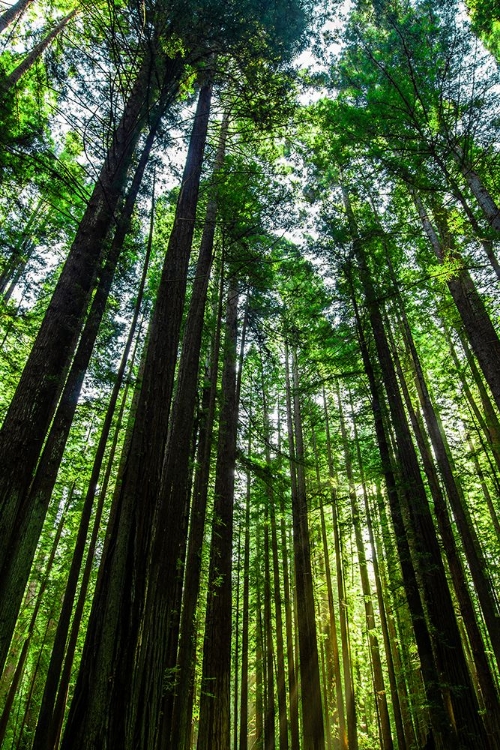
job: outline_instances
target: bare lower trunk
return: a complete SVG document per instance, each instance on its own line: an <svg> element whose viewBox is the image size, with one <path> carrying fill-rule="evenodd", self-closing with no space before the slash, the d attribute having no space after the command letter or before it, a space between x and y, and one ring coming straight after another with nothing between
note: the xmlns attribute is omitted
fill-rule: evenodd
<svg viewBox="0 0 500 750"><path fill-rule="evenodd" d="M20 79L34 64L41 56L54 39L62 32L72 18L79 12L75 9L60 21L46 36L43 40L36 45L16 68L8 75L3 83L2 88L5 93L10 90L17 84Z"/></svg>
<svg viewBox="0 0 500 750"><path fill-rule="evenodd" d="M7 10L0 16L0 32L2 31L20 15L25 11L28 6L34 0L19 0L15 3Z"/></svg>
<svg viewBox="0 0 500 750"><path fill-rule="evenodd" d="M173 227L167 251L155 310L148 337L148 347L132 436L126 448L128 457L114 500L113 522L108 534L106 553L103 558L78 680L62 746L72 748L138 747L144 739L134 737L136 719L145 722L145 731L156 733L157 721L148 724L148 708L157 716L158 706L156 699L142 706L133 694L142 677L140 670L134 667L138 634L142 621L147 582L151 535L154 528L164 446L166 438L192 237L194 229L199 183L210 108L211 86L206 84L201 91ZM159 670L161 677L156 686L157 698L161 697L163 678L162 665L151 665L147 668ZM168 571L168 583L177 577L174 569ZM115 677L110 685L109 674Z"/></svg>
<svg viewBox="0 0 500 750"><path fill-rule="evenodd" d="M222 378L222 402L220 415L216 470L214 509L205 631L199 728L197 750L230 750L230 688L232 609L232 591L231 580L233 524L234 478L238 416L238 406L236 398L236 352L237 330L238 286L236 279L232 278L229 283L226 322L226 334L224 346L224 362Z"/></svg>
<svg viewBox="0 0 500 750"><path fill-rule="evenodd" d="M293 407L292 415L295 444L295 456L297 479L297 492L292 506L294 535L295 584L296 588L302 705L303 736L304 750L324 750L324 728L320 682L314 599L311 564L304 462L304 454L299 389L299 373L296 353L292 351Z"/></svg>
<svg viewBox="0 0 500 750"><path fill-rule="evenodd" d="M155 95L154 72L152 63L146 61L139 72L119 125L114 134L113 142L79 228L17 388L6 415L0 436L0 565L4 564L12 533L30 509L23 504L24 495L31 481L38 458L64 382L64 378L76 345L102 253L104 242L110 228L116 208L125 186L126 178L138 139ZM170 61L165 72L165 87L170 90L176 87L182 67L181 61Z"/></svg>

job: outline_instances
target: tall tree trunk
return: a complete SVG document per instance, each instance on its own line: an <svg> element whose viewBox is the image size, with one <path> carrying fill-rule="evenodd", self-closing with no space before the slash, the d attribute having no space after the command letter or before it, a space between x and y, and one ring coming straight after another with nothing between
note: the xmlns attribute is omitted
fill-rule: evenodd
<svg viewBox="0 0 500 750"><path fill-rule="evenodd" d="M280 583L280 573L275 506L276 501L272 484L266 481L266 491L268 502L268 519L271 535L271 543L273 574L273 597L275 610L276 666L279 730L279 744L280 750L288 750L288 731L284 658L283 626L282 617L282 601ZM270 448L271 432L266 390L264 380L264 375L262 371L262 393L263 413L265 457L270 477L272 472L271 465L271 457ZM272 638L272 629L269 636Z"/></svg>
<svg viewBox="0 0 500 750"><path fill-rule="evenodd" d="M35 243L32 237L38 218L42 215L41 223L42 227L47 221L47 216L44 210L44 203L41 197L39 198L27 221L20 239L12 249L9 259L6 261L0 274L0 294L2 294L5 304L9 301L13 291L26 266L29 259L35 248Z"/></svg>
<svg viewBox="0 0 500 750"><path fill-rule="evenodd" d="M184 333L175 394L170 417L158 499L159 511L157 520L159 531L152 549L152 566L150 574L154 580L165 570L177 569L176 581L172 579L173 589L166 585L150 589L145 607L146 611L142 640L145 649L137 654L137 665L144 664L143 676L147 682L141 688L143 705L151 706L154 702L152 698L161 683L152 684L154 672L145 664L163 664L163 670L173 670L176 664L180 621L182 581L186 551L189 509L190 471L190 444L194 430L195 409L205 308L213 256L217 206L216 185L207 207L199 254ZM174 698L173 691L163 690L162 707L162 724L160 746L169 740L171 729ZM229 119L225 116L222 123L213 173L214 182L223 164ZM148 725L153 726L154 720L151 714L146 720ZM171 518L179 519L178 523L172 525ZM198 589L198 583L193 580L192 584ZM149 628L154 635L149 639Z"/></svg>
<svg viewBox="0 0 500 750"><path fill-rule="evenodd" d="M23 13L33 0L18 0L14 4L0 15L0 33L11 23L19 16Z"/></svg>
<svg viewBox="0 0 500 750"><path fill-rule="evenodd" d="M339 604L339 613L342 649L342 658L346 706L347 734L345 741L350 750L357 750L358 744L356 709L349 634L348 610L347 605L344 578L341 538L339 524L335 469L333 459L330 425L326 395L323 391L323 410L325 422L329 476L331 484L331 502L335 552L337 585Z"/></svg>
<svg viewBox="0 0 500 750"><path fill-rule="evenodd" d="M72 365L31 485L23 501L26 512L18 515L17 525L12 534L7 557L1 571L0 598L0 608L2 612L2 627L0 633L0 665L5 658L26 583L56 481L59 468L75 413L81 389L111 288L116 268L130 223L137 196L159 122L159 119L150 130L119 220L117 228L106 259Z"/></svg>
<svg viewBox="0 0 500 750"><path fill-rule="evenodd" d="M379 551L376 544L372 521L372 516L369 505L369 499L365 482L363 487L365 510L369 535L377 597L386 656L394 718L396 729L398 750L405 750L410 744L413 738L410 732L405 729L402 705L393 655L397 648L397 643L392 643L393 635L389 629L389 619L387 615L386 589L384 586L380 572L378 559ZM360 447L358 441L358 461L361 465Z"/></svg>
<svg viewBox="0 0 500 750"><path fill-rule="evenodd" d="M238 405L236 399L236 354L237 332L238 284L234 275L229 282L226 319L226 330L222 379L222 400L219 424L215 486L214 493L214 510L205 632L199 729L197 750L230 750L230 682L231 660L232 598L231 574L232 560L234 477L238 415Z"/></svg>
<svg viewBox="0 0 500 750"><path fill-rule="evenodd" d="M61 516L59 522L45 569L42 582L39 588L27 632L14 674L11 685L7 694L0 719L0 746L3 746L3 744L10 714L16 693L24 671L29 648L35 628L36 622L52 568L60 539L66 520L66 513L73 495L74 488L73 484Z"/></svg>
<svg viewBox="0 0 500 750"><path fill-rule="evenodd" d="M79 9L75 9L61 20L56 25L26 56L22 61L4 80L1 88L6 92L14 88L21 78L35 63L55 38L62 32L69 22L77 13Z"/></svg>
<svg viewBox="0 0 500 750"><path fill-rule="evenodd" d="M274 664L275 658L272 619L271 594L271 577L269 531L269 513L267 508L264 517L264 526L263 530L264 536L263 561L264 579L264 611L266 682L265 722L264 731L264 750L275 750L276 743L275 732L275 720L276 716L275 705L275 691Z"/></svg>
<svg viewBox="0 0 500 750"><path fill-rule="evenodd" d="M381 746L383 750L392 750L393 746L384 680L378 639L375 634L375 618L365 550L362 534L359 505L356 494L353 469L339 388L337 393L338 399L341 433L344 451L344 460L348 482L352 524L353 524L365 611L366 626L368 634L370 653L372 663L373 683L377 714L379 718Z"/></svg>
<svg viewBox="0 0 500 750"><path fill-rule="evenodd" d="M67 582L61 611L58 622L54 644L47 674L34 741L40 750L50 750L54 747L59 727L59 717L54 713L58 684L63 661L76 591L86 547L86 542L100 474L115 412L139 318L147 275L152 245L154 218L154 194L153 192L149 234L144 264L133 316L125 346L101 430L88 487L83 506L78 532ZM98 506L96 510L96 518L101 519L105 493L101 490Z"/></svg>
<svg viewBox="0 0 500 750"><path fill-rule="evenodd" d="M211 360L202 397L202 418L199 435L197 465L195 473L188 545L186 558L183 601L180 628L180 637L177 658L178 681L176 687L171 726L170 746L183 750L191 750L191 729L194 694L197 624L195 620L197 606L200 593L203 543L205 528L210 475L212 439L215 414L217 387L217 376L219 357L223 301L223 261L221 261L221 274L215 335L213 339ZM161 732L165 738L167 727Z"/></svg>
<svg viewBox="0 0 500 750"><path fill-rule="evenodd" d="M472 651L476 676L480 683L482 696L487 712L485 719L491 731L490 741L492 747L497 747L499 738L499 704L493 677L486 653L485 646L476 618L474 606L467 586L464 568L456 545L446 504L423 427L413 407L402 369L395 352L394 359L407 408L431 492L443 547L450 571L452 580ZM439 461L440 451L435 449L436 456Z"/></svg>
<svg viewBox="0 0 500 750"><path fill-rule="evenodd" d="M486 219L493 229L500 233L500 210L481 178L465 155L463 150L458 144L453 150L453 154L468 185Z"/></svg>
<svg viewBox="0 0 500 750"><path fill-rule="evenodd" d="M106 238L110 228L116 208L124 190L127 174L142 130L155 97L157 74L161 75L162 89L158 106L163 112L174 97L184 67L181 58L165 62L163 74L148 56L139 71L119 124L113 135L113 140L67 259L8 411L0 435L0 566L9 552L11 535L30 509L23 504L26 490L29 485L64 382L64 378L76 345Z"/></svg>
<svg viewBox="0 0 500 750"><path fill-rule="evenodd" d="M369 382L376 435L387 492L399 560L403 577L404 586L417 646L433 732L439 738L443 731L443 724L445 713L444 703L438 686L439 678L434 660L430 635L427 627L423 608L419 593L418 584L403 519L402 505L396 480L390 456L389 440L387 436L382 413L383 401L381 390L376 378L363 329L354 290L351 286L351 297L355 313L357 330L365 372Z"/></svg>
<svg viewBox="0 0 500 750"><path fill-rule="evenodd" d="M247 486L246 491L245 526L244 556L243 571L243 592L242 615L242 648L241 671L240 710L239 745L239 750L248 750L248 738L249 728L248 715L249 655L249 622L250 566L250 511L251 489L251 475L248 469L246 479ZM251 451L251 434L249 434L248 443L248 456Z"/></svg>
<svg viewBox="0 0 500 750"><path fill-rule="evenodd" d="M497 664L500 668L500 617L488 575L488 567L482 551L476 531L473 525L460 482L454 467L441 420L433 405L405 311L401 308L402 319L406 343L410 353L415 375L417 390L429 436L451 508L464 549L474 585L482 610ZM446 516L446 506L443 510Z"/></svg>
<svg viewBox="0 0 500 750"><path fill-rule="evenodd" d="M331 570L324 510L322 503L320 510L321 516L321 531L325 569L325 576L327 587L328 615L328 629L327 634L330 654L328 655L333 663L333 684L337 713L338 730L339 738L338 743L340 750L347 750L347 740L345 716L343 691L337 627L335 613ZM323 397L325 400L325 395L323 392Z"/></svg>
<svg viewBox="0 0 500 750"><path fill-rule="evenodd" d="M357 227L347 193L344 189L344 200L353 239L353 247L360 270L361 279L370 314L370 319L383 375L396 439L398 459L406 506L415 556L414 560L419 572L423 598L433 630L433 644L438 667L442 675L442 689L448 701L448 720L451 740L444 739L445 743L475 743L478 748L487 747L484 727L478 714L478 706L471 681L438 543L418 462L407 421L401 396L381 316L363 249L357 233Z"/></svg>
<svg viewBox="0 0 500 750"><path fill-rule="evenodd" d="M324 730L315 616L314 596L313 592L307 502L304 465L304 454L299 389L299 377L296 353L292 350L293 410L293 421L295 444L295 456L297 480L297 490L295 500L292 505L294 536L294 563L297 606L302 706L303 741L304 750L324 750Z"/></svg>
<svg viewBox="0 0 500 750"><path fill-rule="evenodd" d="M132 695L143 677L135 667L135 655L142 619L149 569L150 542L155 529L160 482L187 279L187 272L195 221L200 177L210 109L211 85L206 83L201 89L172 231L167 250L154 313L148 336L148 345L133 431L127 447L127 459L113 502L113 522L108 532L107 551L103 558L78 679L62 744L62 748L105 748L109 746L139 747L134 724L136 720L147 721L147 712ZM162 665L155 664L161 675L157 690L161 699ZM175 569L167 572L168 580L176 579ZM144 728L149 732L157 732L157 724ZM150 708L158 718L156 701ZM115 675L110 685L109 674Z"/></svg>
<svg viewBox="0 0 500 750"><path fill-rule="evenodd" d="M289 568L289 556L287 540L285 516L284 500L281 496L280 510L281 514L280 525L280 539L283 556L283 576L286 646L288 677L288 689L290 708L290 750L299 750L299 729L298 692L297 677L297 660L294 652L293 633L293 617L291 599L292 595Z"/></svg>
<svg viewBox="0 0 500 750"><path fill-rule="evenodd" d="M435 214L439 221L441 238L437 235L420 198L414 191L413 196L424 229L436 255L441 262L452 260L456 266L455 272L447 281L448 288L459 312L468 339L491 391L497 407L500 411L500 341L474 284L456 247L448 226L446 214L441 207L435 206Z"/></svg>

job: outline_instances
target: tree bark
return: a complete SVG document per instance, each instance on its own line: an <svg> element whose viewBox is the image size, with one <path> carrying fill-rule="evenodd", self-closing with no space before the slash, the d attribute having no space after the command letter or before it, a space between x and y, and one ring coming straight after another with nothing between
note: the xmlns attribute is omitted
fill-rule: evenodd
<svg viewBox="0 0 500 750"><path fill-rule="evenodd" d="M146 726L148 711L134 694L144 675L135 666L135 653L143 615L150 560L150 543L156 527L157 505L163 455L167 432L181 321L187 280L187 272L195 221L200 177L210 109L211 85L206 83L201 89L173 227L168 246L155 308L148 336L148 346L135 420L122 476L114 498L113 525L108 531L107 552L103 558L78 679L62 744L62 748L118 748L139 747L145 738L135 736L136 730L156 733L158 724ZM147 665L160 671L156 700L149 705L157 718L163 678L162 665ZM166 575L177 580L175 568ZM109 674L115 676L110 684Z"/></svg>
<svg viewBox="0 0 500 750"><path fill-rule="evenodd" d="M413 196L424 229L436 255L442 263L449 259L455 262L455 268L447 283L450 292L461 318L468 339L491 391L497 407L500 411L500 341L483 303L458 251L454 246L454 242L448 228L446 215L441 207L436 206L435 213L439 221L441 238L437 234L418 195L414 191Z"/></svg>
<svg viewBox="0 0 500 750"><path fill-rule="evenodd" d="M222 379L222 400L219 425L216 469L214 509L205 631L199 728L197 750L230 750L230 688L232 609L232 591L231 580L233 524L234 478L238 416L238 405L236 399L236 362L238 283L234 276L229 279L226 319L226 330Z"/></svg>
<svg viewBox="0 0 500 750"><path fill-rule="evenodd" d="M159 117L149 132L109 250L71 368L32 482L22 503L26 511L18 514L16 527L12 534L6 559L1 571L0 598L0 609L2 613L0 637L0 664L3 664L12 634L33 559L56 481L59 468L75 413L81 389L104 313L126 234L129 229L134 206L159 122Z"/></svg>
<svg viewBox="0 0 500 750"><path fill-rule="evenodd" d="M77 13L79 9L75 9L61 20L56 25L26 56L22 61L5 79L1 87L5 93L14 88L21 78L34 64L41 56L54 39L62 32L69 22Z"/></svg>
<svg viewBox="0 0 500 750"><path fill-rule="evenodd" d="M19 16L23 13L33 0L16 0L18 1L0 15L0 33L6 28Z"/></svg>
<svg viewBox="0 0 500 750"><path fill-rule="evenodd" d="M294 536L294 564L297 607L302 705L303 745L305 750L324 750L324 729L315 615L314 596L313 592L307 503L304 467L304 454L299 392L299 377L296 351L292 351L293 406L292 415L295 444L295 452L294 459L296 464L297 488L295 500L292 505Z"/></svg>
<svg viewBox="0 0 500 750"><path fill-rule="evenodd" d="M113 140L64 267L4 421L0 436L0 566L4 563L9 547L12 534L30 509L23 505L23 499L30 482L62 388L69 363L74 352L102 253L105 239L109 231L115 211L124 189L127 175L139 136L146 121L156 90L154 64L147 58L141 66L119 124L114 133ZM184 66L180 58L167 62L162 78L162 89L159 106L164 110L175 92Z"/></svg>

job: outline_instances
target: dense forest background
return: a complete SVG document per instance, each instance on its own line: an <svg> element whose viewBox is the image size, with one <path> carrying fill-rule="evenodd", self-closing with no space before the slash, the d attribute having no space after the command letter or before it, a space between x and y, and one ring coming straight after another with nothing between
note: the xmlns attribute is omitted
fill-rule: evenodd
<svg viewBox="0 0 500 750"><path fill-rule="evenodd" d="M2 4L0 15L0 517L0 746L44 750L358 750L500 749L500 259L500 9L488 0L357 0L349 4L303 0L21 0Z"/></svg>

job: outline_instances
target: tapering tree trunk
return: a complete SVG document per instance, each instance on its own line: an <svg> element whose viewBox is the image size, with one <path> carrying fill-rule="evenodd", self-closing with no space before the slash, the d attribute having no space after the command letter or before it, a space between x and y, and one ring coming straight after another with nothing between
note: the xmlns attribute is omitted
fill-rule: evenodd
<svg viewBox="0 0 500 750"><path fill-rule="evenodd" d="M292 505L294 536L294 560L297 607L302 707L303 741L304 750L324 750L324 730L315 616L314 596L313 592L307 503L304 464L304 454L299 392L299 377L296 351L292 351L293 402L293 423L295 443L295 456L297 479L297 490L295 500Z"/></svg>
<svg viewBox="0 0 500 750"><path fill-rule="evenodd" d="M10 641L33 559L57 477L59 468L76 410L80 393L105 309L126 234L129 229L134 206L159 122L159 119L150 130L119 220L118 224L90 309L66 383L30 487L22 502L27 511L18 516L17 524L11 536L8 555L2 568L0 588L0 608L2 612L2 628L0 632L0 664L2 664Z"/></svg>
<svg viewBox="0 0 500 750"><path fill-rule="evenodd" d="M352 301L356 318L357 329L365 372L369 382L376 435L388 497L399 560L403 577L404 586L417 646L433 732L438 738L442 734L445 711L442 697L438 687L439 677L434 661L430 635L427 627L423 608L419 593L418 584L405 528L399 492L391 460L389 444L382 413L383 401L379 384L376 378L362 326L354 291L351 287Z"/></svg>
<svg viewBox="0 0 500 750"><path fill-rule="evenodd" d="M286 656L288 672L288 689L290 709L290 750L299 750L299 722L298 699L297 670L297 660L294 652L293 633L293 623L291 597L292 597L289 567L289 555L286 530L284 501L282 496L280 507L281 516L280 523L280 537L282 553L284 598L286 645Z"/></svg>
<svg viewBox="0 0 500 750"><path fill-rule="evenodd" d="M18 0L14 4L0 15L0 33L11 23L19 16L23 13L33 0Z"/></svg>
<svg viewBox="0 0 500 750"><path fill-rule="evenodd" d="M236 398L236 362L238 283L235 277L230 277L228 292L222 380L222 401L220 414L216 469L214 510L205 632L199 729L197 750L230 750L230 682L231 660L232 598L231 580L233 523L234 477L238 415L238 406Z"/></svg>
<svg viewBox="0 0 500 750"><path fill-rule="evenodd" d="M428 443L421 422L414 410L399 360L394 352L394 359L407 408L431 492L443 547L449 567L454 588L469 640L477 678L481 687L482 698L487 711L485 720L490 730L490 742L492 748L496 748L500 739L499 732L499 704L493 677L486 653L485 644L478 625L473 603L467 586L465 573L452 530L445 499L443 495ZM439 451L435 451L437 459L441 455Z"/></svg>
<svg viewBox="0 0 500 750"><path fill-rule="evenodd" d="M402 317L406 342L411 355L419 398L436 460L441 474L451 508L464 549L474 585L482 610L498 667L500 665L500 614L497 608L488 573L488 567L469 513L459 478L456 474L442 424L438 414L434 408L407 318L402 308ZM446 507L442 508L446 516Z"/></svg>
<svg viewBox="0 0 500 750"><path fill-rule="evenodd" d="M500 210L488 189L469 161L465 157L464 150L458 145L456 145L452 152L469 187L486 219L493 229L500 232Z"/></svg>
<svg viewBox="0 0 500 750"><path fill-rule="evenodd" d="M369 579L366 557L362 535L359 505L356 494L353 469L343 411L340 391L338 391L338 400L341 432L344 451L344 461L348 480L352 522L354 531L365 611L366 626L368 634L370 653L372 662L373 682L377 713L379 717L381 747L385 750L392 750L393 746L384 680L378 639L375 634L375 616Z"/></svg>
<svg viewBox="0 0 500 750"><path fill-rule="evenodd" d="M39 588L27 632L10 687L5 700L0 721L0 746L3 746L3 744L10 714L17 690L23 674L25 666L29 648L42 602L54 561L60 539L66 520L66 513L73 495L74 488L73 484L59 521L46 565L41 584Z"/></svg>
<svg viewBox="0 0 500 750"><path fill-rule="evenodd" d="M112 424L139 318L146 280L152 246L154 219L154 193L152 202L149 234L146 253L133 316L122 357L108 405L101 431L86 495L84 501L74 550L65 590L61 612L58 621L55 639L46 679L34 741L40 750L52 750L55 744L60 725L59 717L54 713L60 675L64 659L66 644L81 567L85 552L88 531L94 506L97 487ZM104 505L105 493L101 490L99 501L96 510L96 519L100 521ZM94 519L94 537L98 533L99 525ZM90 547L95 546L95 539L90 542ZM83 581L89 575L84 570Z"/></svg>
<svg viewBox="0 0 500 750"><path fill-rule="evenodd" d="M421 592L433 630L433 644L438 667L442 675L442 689L449 702L448 717L451 741L445 738L445 742L463 742L476 743L477 747L487 747L484 726L478 714L478 706L471 681L438 543L429 506L407 420L380 312L350 203L347 193L344 189L344 200L353 239L353 246L360 269L360 275L370 314L370 319L383 375L397 444L398 460L409 522L416 566L418 566L422 588Z"/></svg>
<svg viewBox="0 0 500 750"><path fill-rule="evenodd" d="M272 619L271 594L271 569L270 560L269 525L268 512L266 508L263 531L264 537L263 554L264 584L264 625L265 633L266 693L264 735L264 750L275 750L276 745L275 730L275 691L274 664L275 658Z"/></svg>
<svg viewBox="0 0 500 750"><path fill-rule="evenodd" d="M188 545L186 557L183 602L180 627L180 637L177 658L178 677L172 715L170 740L171 746L183 750L191 750L191 732L194 691L197 627L195 616L200 592L202 560L202 551L205 528L211 461L210 463L217 390L217 378L222 320L223 296L223 274L221 269L221 274L215 335L213 339L211 360L202 397L202 418L199 435L197 462L194 482ZM162 737L166 737L167 727L162 727ZM164 740L164 746L168 743Z"/></svg>
<svg viewBox="0 0 500 750"><path fill-rule="evenodd" d="M64 378L76 345L102 254L105 239L110 229L115 211L124 189L128 172L140 134L147 119L150 107L156 96L157 73L162 83L162 90L158 106L164 110L175 94L184 67L181 59L166 61L163 72L155 69L155 64L148 57L142 64L127 102L120 122L113 135L113 140L69 254L6 416L0 435L0 566L9 553L12 534L31 509L24 504L25 493L30 484L41 449L64 383Z"/></svg>
<svg viewBox="0 0 500 750"><path fill-rule="evenodd" d="M135 665L135 654L142 621L149 571L151 538L156 530L157 505L170 408L190 253L195 221L200 177L210 109L211 85L206 83L201 89L173 227L166 255L155 308L148 336L148 346L133 432L127 450L127 460L114 500L113 524L108 533L107 552L103 558L78 679L62 744L62 748L76 748L139 747L143 741L148 749L154 746L149 740L158 732L158 714L163 682L163 664L148 664L156 695L150 703L141 704L138 694L144 675ZM175 587L177 576L175 568L162 573L165 582Z"/></svg>
<svg viewBox="0 0 500 750"><path fill-rule="evenodd" d="M435 206L435 212L440 228L441 239L437 234L418 195L413 193L414 200L424 229L436 255L441 262L453 260L457 269L447 281L447 285L462 320L465 332L494 398L497 408L500 409L500 341L486 310L484 303L479 294L449 231L446 214L440 206Z"/></svg>
<svg viewBox="0 0 500 750"><path fill-rule="evenodd" d="M331 485L331 502L335 553L337 586L339 603L339 613L342 649L342 661L344 677L344 685L346 706L345 711L347 723L347 736L344 740L350 750L357 750L358 743L356 709L349 634L348 612L344 580L341 539L339 524L335 476L328 409L325 393L323 391L323 410L326 431L328 466Z"/></svg>
<svg viewBox="0 0 500 750"><path fill-rule="evenodd" d="M276 500L272 484L266 483L266 492L268 500L269 526L270 526L273 574L273 598L275 610L276 664L277 691L278 705L279 731L279 744L280 750L288 750L288 728L286 698L286 690L284 656L283 626L282 615L282 602L280 582L280 573L275 506ZM266 463L271 476L270 429L270 424L266 390L263 376L262 389L263 411L265 451ZM272 637L272 630L269 636Z"/></svg>
<svg viewBox="0 0 500 750"><path fill-rule="evenodd" d="M64 29L73 17L77 14L78 10L76 9L60 20L56 25L26 56L22 61L5 79L1 87L4 92L8 92L18 83L21 78L36 62L51 43Z"/></svg>
<svg viewBox="0 0 500 750"><path fill-rule="evenodd" d="M240 693L240 715L239 738L239 750L248 750L248 744L249 724L248 720L249 650L249 627L250 561L250 515L251 483L250 472L247 470L246 483L245 532L243 574L242 632L241 686ZM248 456L251 451L251 437L249 434L248 443Z"/></svg>
<svg viewBox="0 0 500 750"><path fill-rule="evenodd" d="M333 682L332 687L335 697L335 703L337 711L338 733L339 736L338 743L340 750L348 750L347 739L343 691L340 659L337 628L334 602L331 570L323 504L321 504L320 512L321 514L321 530L324 562L325 566L325 576L327 587L328 613L328 640L330 655L329 653L333 668Z"/></svg>

